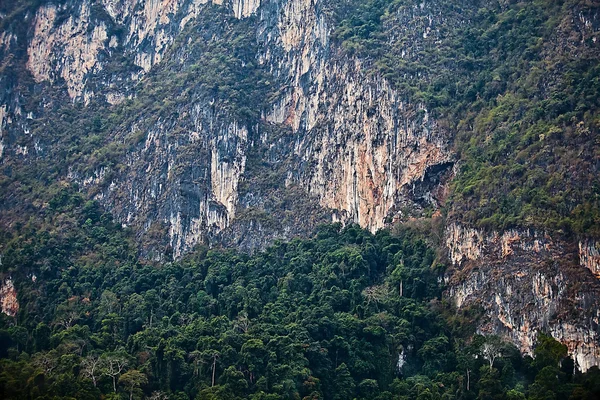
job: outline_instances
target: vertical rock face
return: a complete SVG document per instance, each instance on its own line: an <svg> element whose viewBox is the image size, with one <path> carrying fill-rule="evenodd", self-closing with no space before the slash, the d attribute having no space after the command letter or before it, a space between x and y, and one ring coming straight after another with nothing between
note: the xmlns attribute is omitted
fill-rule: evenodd
<svg viewBox="0 0 600 400"><path fill-rule="evenodd" d="M149 72L152 66L159 62L176 35L180 32L191 19L197 16L200 11L200 6L210 2L209 0L102 0L103 6L114 22L124 27L126 31L121 39L122 45L132 53L136 65L142 68L144 72Z"/></svg>
<svg viewBox="0 0 600 400"><path fill-rule="evenodd" d="M566 345L579 368L585 370L600 363L600 338L597 330L600 319L600 284L588 270L577 264L577 255L566 242L531 230L512 230L504 232L485 232L451 223L447 228L446 243L454 266L448 273L449 295L459 308L471 305L481 305L486 311L487 317L478 328L481 333L502 335L517 344L524 353L531 354L539 331L547 332Z"/></svg>
<svg viewBox="0 0 600 400"><path fill-rule="evenodd" d="M552 240L548 235L528 230L508 230L500 234L497 232L486 233L480 230L470 228L457 224L450 224L446 230L446 245L449 251L450 259L454 265L458 265L465 261L472 261L480 259L489 253L493 253L500 258L505 258L514 254L515 249L537 253L544 251L548 251Z"/></svg>
<svg viewBox="0 0 600 400"><path fill-rule="evenodd" d="M167 243L172 248L174 257L179 257L199 243L203 243L227 227L235 216L238 184L245 168L248 129L237 122L229 122L220 115L213 113L209 105L197 103L184 108L180 118L160 119L147 130L143 144L135 151L128 154L126 164L127 174L113 175L112 181L101 184L105 189L96 195L100 201L112 207L115 214L124 224L138 226L141 235L168 235ZM135 131L135 125L130 128Z"/></svg>
<svg viewBox="0 0 600 400"><path fill-rule="evenodd" d="M448 134L442 131L430 117L426 108L419 104L412 104L392 89L384 79L368 76L362 72L360 62L339 54L330 46L329 31L321 3L305 0L291 0L282 4L279 16L268 8L261 13L264 28L263 39L269 45L259 59L272 66L274 74L283 78L289 84L266 117L269 121L289 125L298 136L294 150L300 159L300 167L290 176L318 199L323 207L340 211L343 219L350 220L374 231L398 215L396 206L400 204L409 185L422 179L429 167L450 161L452 156L448 148ZM275 30L267 31L271 17L277 21Z"/></svg>
<svg viewBox="0 0 600 400"><path fill-rule="evenodd" d="M57 19L65 10L51 4L41 7L37 12L34 24L34 33L27 51L28 57L27 66L37 82L46 81L55 82L60 78L64 79L69 95L76 100L83 95L87 74L96 73L103 68L99 60L99 54L105 47L105 43L108 37L106 27L103 23L96 25L90 24L90 4L84 1L77 9L68 9L69 15L67 20L61 23Z"/></svg>
<svg viewBox="0 0 600 400"><path fill-rule="evenodd" d="M219 228L224 229L235 216L235 209L237 202L237 194L239 181L241 176L244 171L246 159L245 152L245 148L247 144L248 133L247 128L238 126L237 122L228 126L215 137L211 141L211 180L212 192L217 202L225 206L227 213L227 220ZM231 157L232 154L236 156Z"/></svg>
<svg viewBox="0 0 600 400"><path fill-rule="evenodd" d="M9 316L15 316L19 309L19 304L17 298L17 293L13 282L10 276L1 281L0 288L0 296L1 312Z"/></svg>
<svg viewBox="0 0 600 400"><path fill-rule="evenodd" d="M476 260L481 257L485 240L484 235L478 230L472 229L456 224L451 224L446 231L446 245L449 251L450 259L454 265L458 265L467 260Z"/></svg>
<svg viewBox="0 0 600 400"><path fill-rule="evenodd" d="M248 17L256 13L257 9L261 6L261 0L232 0L232 6L233 12L236 18L243 18ZM214 2L217 3L217 1Z"/></svg>
<svg viewBox="0 0 600 400"><path fill-rule="evenodd" d="M392 89L385 79L364 73L359 61L339 52L330 42L330 28L321 2L305 0L273 1L235 0L231 2L211 2L229 8L235 18L257 17L255 26L259 49L256 59L281 85L271 104L262 113L264 123L283 127L290 133L283 140L265 136L259 141L291 150L279 162L286 165L286 186L299 186L336 220L355 222L374 231L403 216L401 208L413 204L409 198L413 185L423 180L430 167L450 162L453 156L449 150L449 133L441 130L423 105L413 103ZM125 175L106 170L100 180L97 171L90 176L72 176L88 187L105 186L95 194L124 223L140 227L145 234L154 230L167 231L174 255L179 256L197 243L209 240L235 222L236 208L244 207L238 203L238 186L244 176L247 153L254 140L250 140L249 128L228 115L208 116L211 99L189 99L195 104L176 111L181 115L195 115L191 118L164 118L149 128L137 128L145 117L127 128L146 137L145 146L129 153L124 163L132 173ZM37 82L47 81L57 84L64 78L71 99L88 101L97 93L103 93L110 104L118 104L132 94L113 88L126 87L140 79L159 63L178 35L189 22L204 12L210 0L104 0L92 8L90 1L43 6L36 13L33 34L28 46L28 67ZM122 54L139 68L119 77L103 74L114 54Z"/></svg>
<svg viewBox="0 0 600 400"><path fill-rule="evenodd" d="M597 242L592 240L587 239L579 242L579 256L580 264L585 267L589 269L594 275L600 279L600 253L598 249L600 246Z"/></svg>
<svg viewBox="0 0 600 400"><path fill-rule="evenodd" d="M1 161L4 151L4 140L3 142L4 134L5 120L7 116L6 113L6 105L1 105L0 108L0 159Z"/></svg>

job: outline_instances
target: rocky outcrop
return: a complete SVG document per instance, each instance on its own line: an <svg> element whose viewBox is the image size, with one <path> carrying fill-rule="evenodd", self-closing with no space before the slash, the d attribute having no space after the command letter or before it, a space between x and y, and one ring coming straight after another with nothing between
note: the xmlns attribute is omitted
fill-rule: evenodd
<svg viewBox="0 0 600 400"><path fill-rule="evenodd" d="M19 310L19 304L17 298L17 293L13 281L11 277L7 277L1 281L0 288L0 296L1 312L9 316L14 317Z"/></svg>
<svg viewBox="0 0 600 400"><path fill-rule="evenodd" d="M591 328L584 326L579 326L566 322L550 327L550 332L554 338L558 338L561 342L567 346L569 352L573 358L580 370L586 371L592 367L600 365L600 354L598 341L598 334L591 333ZM598 311L595 316L591 317L588 322L592 329L596 328L596 333L600 318Z"/></svg>
<svg viewBox="0 0 600 400"><path fill-rule="evenodd" d="M261 56L261 62L274 66L273 73L287 81L287 88L266 116L267 121L288 125L298 136L294 149L300 160L299 169L290 172L290 178L318 198L322 207L338 210L341 220L349 220L375 231L394 219L402 216L397 207L406 196L407 187L422 179L429 167L451 161L452 155L448 148L448 133L439 128L423 105L411 103L381 78L370 76L363 72L359 61L337 53L330 43L330 33L321 3L305 0L290 0L282 4L275 31L266 31L264 39L269 45ZM269 10L263 10L261 18L265 24L270 19Z"/></svg>
<svg viewBox="0 0 600 400"><path fill-rule="evenodd" d="M497 257L504 258L514 254L515 250L519 250L530 251L536 253L543 251L548 251L552 240L547 234L541 234L532 230L508 230L500 234L494 231L489 233L467 227L457 224L450 224L446 229L446 245L449 251L449 256L451 261L454 265L458 265L465 261L470 261L477 260L483 257L487 254L495 254Z"/></svg>
<svg viewBox="0 0 600 400"><path fill-rule="evenodd" d="M52 4L40 7L36 14L34 25L34 33L27 50L28 58L27 67L31 72L37 82L48 81L55 83L61 78L65 81L69 95L75 99L81 98L84 92L86 77L90 74L99 72L102 68L102 64L99 60L99 53L104 49L108 38L106 25L102 23L98 24L91 24L90 7L89 2L82 2L77 9L69 9L69 17L62 23L58 21L60 14L66 11Z"/></svg>
<svg viewBox="0 0 600 400"><path fill-rule="evenodd" d="M579 256L580 264L585 267L589 269L594 275L600 279L600 253L598 248L600 248L600 244L593 240L587 239L579 242Z"/></svg>
<svg viewBox="0 0 600 400"><path fill-rule="evenodd" d="M459 308L474 305L482 306L486 311L486 317L482 320L478 329L482 334L499 334L512 341L526 354L532 354L538 331L547 332L567 346L578 367L584 371L594 365L600 365L600 338L597 329L600 318L600 284L587 270L578 265L572 247L566 242L532 230L510 230L502 233L482 231L455 224L447 226L446 242L453 265L448 274L448 294Z"/></svg>
<svg viewBox="0 0 600 400"><path fill-rule="evenodd" d="M454 265L458 265L467 260L477 260L482 256L485 240L484 234L478 230L473 229L456 224L452 224L446 228L446 245L449 251L449 256L451 261Z"/></svg>

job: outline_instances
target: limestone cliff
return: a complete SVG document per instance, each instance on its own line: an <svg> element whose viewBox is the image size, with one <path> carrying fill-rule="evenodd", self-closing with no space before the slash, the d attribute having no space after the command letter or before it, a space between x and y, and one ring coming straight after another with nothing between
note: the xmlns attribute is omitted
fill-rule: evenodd
<svg viewBox="0 0 600 400"><path fill-rule="evenodd" d="M168 233L168 243L176 256L222 232L236 222L236 209L249 206L237 201L239 182L253 178L244 172L247 155L256 146L278 146L287 150L274 164L284 178L286 188L300 187L330 215L322 221L355 222L374 231L424 205L439 206L429 192L417 199L413 198L414 184L423 181L428 171L436 165L451 165L450 133L441 129L423 104L415 103L393 89L384 78L365 73L359 60L346 55L331 44L327 13L320 2L292 0L267 2L241 1L221 4L236 18L252 18L249 27L256 30L257 49L254 58L278 86L260 111L263 124L282 127L274 130L247 124L228 112L210 112L214 99L200 94L177 106L178 117L167 116L151 124L146 123L148 116L143 111L133 116L135 120L109 134L122 137L135 133L144 137L145 145L131 149L121 163L121 173L107 166L88 172L70 170L70 178L86 187L125 224L134 226L144 234L157 229ZM101 4L86 2L42 5L35 13L32 35L27 44L27 67L37 83L48 82L57 86L64 80L70 98L87 104L98 94L103 94L109 104L118 104L137 95L135 85L146 86L152 83L152 67L158 64L169 49L178 53L180 68L187 69L193 62L185 42L173 47L176 37L193 21L207 12L207 1L106 1ZM113 74L115 57L124 57L133 65L128 73ZM287 237L295 231L282 227L268 237ZM278 132L282 129L288 132L283 141ZM276 137L264 132L277 131Z"/></svg>
<svg viewBox="0 0 600 400"><path fill-rule="evenodd" d="M486 317L477 329L484 334L498 334L506 337L518 345L524 353L531 354L538 331L547 332L560 341L566 344L578 367L584 371L600 363L600 342L597 329L600 318L600 282L583 266L589 259L581 257L569 243L544 233L528 230L512 230L504 232L485 232L451 223L446 230L446 243L454 266L448 272L448 294L459 308L471 305L481 305L486 311Z"/></svg>
<svg viewBox="0 0 600 400"><path fill-rule="evenodd" d="M298 136L293 150L300 159L299 169L290 173L290 180L299 182L307 191L318 198L322 206L336 211L337 218L355 222L374 231L401 214L399 207L410 185L423 179L428 167L449 162L453 158L448 146L449 133L443 131L429 115L425 106L411 103L399 93L392 89L385 79L364 73L358 60L346 57L330 46L330 34L322 3L304 0L290 0L283 5L273 31L263 35L268 46L261 56L261 62L283 67L274 69L275 75L282 77L289 84L266 115L268 121L289 125ZM264 19L268 13L267 9L260 15ZM270 29L264 21L264 30Z"/></svg>
<svg viewBox="0 0 600 400"><path fill-rule="evenodd" d="M19 304L17 298L17 293L15 288L14 283L11 277L7 277L2 280L0 286L0 296L1 312L9 316L16 316L19 309Z"/></svg>
<svg viewBox="0 0 600 400"><path fill-rule="evenodd" d="M61 78L66 82L69 95L73 98L81 98L84 93L86 75L97 72L103 67L99 60L100 51L104 50L105 43L108 39L106 25L102 23L96 25L90 24L90 4L84 1L77 10L69 9L69 17L66 21L57 23L57 16L65 10L51 4L40 8L36 14L34 25L34 32L28 50L28 59L27 66L37 82L47 81L54 82Z"/></svg>
<svg viewBox="0 0 600 400"><path fill-rule="evenodd" d="M0 160L15 189L4 206L12 211L8 224L20 213L20 180L32 177L18 174L22 166L39 166L41 179L69 182L112 213L118 222L135 230L145 257L159 259L179 258L198 244L235 246L252 252L277 239L309 234L317 224L330 221L354 222L373 231L397 222L438 211L446 198L449 182L460 169L454 152L457 127L451 125L410 90L402 90L367 57L362 58L342 48L333 35L335 14L324 0L71 0L43 3L20 11L22 25L4 16L0 38ZM582 370L600 362L598 327L600 261L598 239L582 237L577 247L565 238L529 229L488 232L456 223L447 226L446 242L453 267L447 272L448 293L459 307L480 303L489 314L479 328L482 333L501 333L519 344L524 352L531 352L536 332L544 329L566 344ZM387 42L394 44L393 68L404 67L403 82L428 84L435 80L426 67L413 68L426 51L448 43L452 26L468 29L477 10L474 2L460 1L443 8L439 2L410 3L383 17ZM570 25L561 26L565 50L582 43L592 49L596 44L596 17L585 14L573 19L583 37L568 36ZM456 62L444 61L444 68L482 69L470 56ZM29 214L42 214L49 204L31 204ZM548 132L528 135L526 140L543 142ZM579 139L594 135L583 127L576 132ZM506 127L496 120L500 137ZM480 92L473 92L472 102L479 102ZM472 118L458 125L473 125Z"/></svg>
<svg viewBox="0 0 600 400"><path fill-rule="evenodd" d="M579 242L579 256L580 264L585 267L589 269L594 275L600 279L600 253L598 249L600 246L597 242L592 240L587 239Z"/></svg>

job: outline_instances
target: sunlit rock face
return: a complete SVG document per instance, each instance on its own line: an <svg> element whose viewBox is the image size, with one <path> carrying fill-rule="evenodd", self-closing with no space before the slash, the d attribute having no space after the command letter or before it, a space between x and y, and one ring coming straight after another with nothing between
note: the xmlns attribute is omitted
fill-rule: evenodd
<svg viewBox="0 0 600 400"><path fill-rule="evenodd" d="M14 283L11 277L6 277L0 281L0 298L1 312L9 316L15 317L19 309L19 304L17 298L17 292L15 288Z"/></svg>
<svg viewBox="0 0 600 400"><path fill-rule="evenodd" d="M59 79L63 79L66 83L69 95L75 99L81 98L84 92L86 76L102 69L102 65L99 61L99 53L104 50L105 43L108 38L106 25L102 23L95 25L90 22L90 6L89 2L83 2L78 8L73 10L69 9L69 18L62 23L56 20L64 10L52 4L40 7L36 15L34 25L34 33L27 50L28 56L27 66L37 82L46 81L55 82Z"/></svg>
<svg viewBox="0 0 600 400"><path fill-rule="evenodd" d="M324 211L310 220L352 222L374 231L406 216L402 209L418 205L413 201L415 186L429 180L431 169L441 165L446 169L452 167L453 155L449 148L451 134L441 129L423 104L414 103L393 89L383 77L366 74L358 60L340 52L330 41L331 31L323 3L305 0L273 1L244 0L224 1L194 0L104 0L98 4L88 1L42 6L34 13L32 33L27 46L27 67L36 81L59 85L64 81L71 101L88 103L99 95L111 106L135 97L135 85L146 84L144 79L163 59L180 33L210 6L224 7L237 19L251 18L259 45L256 60L280 87L270 104L260 112L262 124L277 126L289 133L276 139L255 123L242 122L227 113L210 114L211 98L190 98L190 103L171 111L183 117L163 119L139 132L145 139L144 145L129 151L122 163L127 167L127 174L106 168L84 175L73 173L71 179L83 185L125 225L132 226L143 235L161 231L168 239L165 243L177 258L199 243L234 242L243 234L242 230L259 228L263 239L253 240L252 248L261 247L276 237L289 238L309 228L295 229L296 223L273 230L256 220L236 221L237 209L244 209L257 202L249 199L239 202L238 185L253 178L244 172L247 159L256 146L265 146L284 169L279 171L285 178L286 188L301 188L307 201L314 202ZM107 71L113 69L112 59L117 56L128 58L131 68L116 77ZM118 137L136 132L147 117L141 112L139 119L113 134ZM418 193L421 204L439 206L429 188ZM431 189L442 184L435 180Z"/></svg>
<svg viewBox="0 0 600 400"><path fill-rule="evenodd" d="M600 243L590 239L586 239L579 242L579 256L580 264L585 267L589 269L596 277L600 279Z"/></svg>
<svg viewBox="0 0 600 400"><path fill-rule="evenodd" d="M210 0L103 0L98 4L87 0L80 2L68 2L62 5L47 4L39 8L35 16L32 36L27 49L28 58L27 67L38 82L47 81L55 83L62 78L66 83L69 96L75 100L88 101L97 91L87 85L89 77L99 75L112 53L122 52L131 57L135 66L141 69L130 71L130 78L135 81L148 72L155 64L159 63L177 35L185 28L186 24L198 15ZM236 18L244 18L253 15L259 6L261 1L254 0L246 1L235 1L230 5ZM114 103L114 93L106 93L107 99L110 103ZM1 44L11 39L3 34ZM222 1L214 0L213 4L222 4Z"/></svg>
<svg viewBox="0 0 600 400"><path fill-rule="evenodd" d="M456 224L447 226L446 242L453 265L448 274L448 294L459 308L474 305L482 306L488 314L477 329L484 334L499 334L514 342L525 354L532 354L538 332L547 332L567 346L578 367L584 371L600 363L600 338L598 334L598 325L600 318L600 284L590 271L579 263L579 254L566 242L532 230L512 230L501 233L481 231Z"/></svg>
<svg viewBox="0 0 600 400"><path fill-rule="evenodd" d="M392 89L384 78L366 75L357 60L338 53L330 44L330 33L321 3L305 0L291 0L278 7L279 15L264 9L260 15L265 24L272 19L277 25L260 36L268 45L260 56L261 62L271 65L275 75L284 78L287 88L265 116L268 121L288 125L298 135L293 150L300 160L299 168L290 172L290 179L297 182L318 199L322 207L338 210L341 218L352 221L373 231L385 226L385 222L401 216L397 207L406 196L405 192L410 185L422 180L430 167L448 162L453 158L448 146L449 134L440 128L422 104L412 104Z"/></svg>

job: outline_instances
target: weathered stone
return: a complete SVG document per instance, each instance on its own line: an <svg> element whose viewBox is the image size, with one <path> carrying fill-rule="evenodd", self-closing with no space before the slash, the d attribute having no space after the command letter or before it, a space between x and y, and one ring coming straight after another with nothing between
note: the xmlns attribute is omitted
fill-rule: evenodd
<svg viewBox="0 0 600 400"><path fill-rule="evenodd" d="M17 298L17 293L15 288L14 283L11 277L7 277L1 281L0 288L0 296L1 312L9 316L15 317L19 309L19 304Z"/></svg>
<svg viewBox="0 0 600 400"><path fill-rule="evenodd" d="M446 244L454 266L447 273L448 294L458 308L474 305L482 306L486 311L486 316L477 328L480 333L502 335L516 344L524 354L532 354L538 332L547 332L567 346L578 367L584 371L600 363L600 340L597 329L600 318L600 283L588 270L576 264L577 255L566 241L532 230L511 230L503 232L487 232L462 226L458 224L450 224L446 231Z"/></svg>

